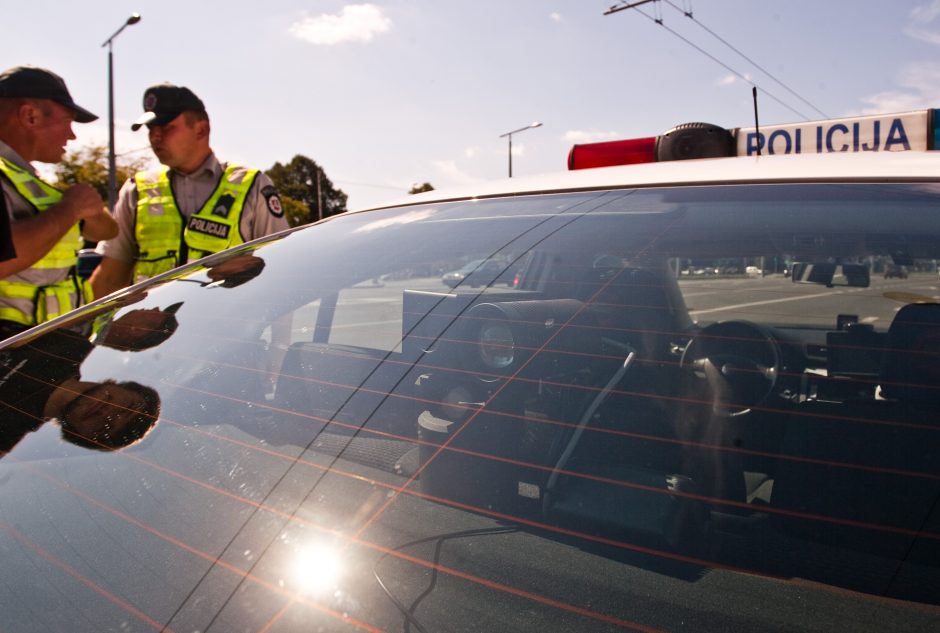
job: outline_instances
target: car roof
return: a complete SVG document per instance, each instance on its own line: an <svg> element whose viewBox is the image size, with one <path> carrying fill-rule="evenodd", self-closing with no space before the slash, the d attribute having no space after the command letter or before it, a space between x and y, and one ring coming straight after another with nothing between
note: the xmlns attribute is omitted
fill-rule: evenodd
<svg viewBox="0 0 940 633"><path fill-rule="evenodd" d="M681 185L708 185L801 182L907 182L940 181L940 151L909 151L883 152L827 153L804 155L774 155L671 161L577 170L503 179L410 195L379 206L364 208L357 211L408 205L496 197L623 188Z"/></svg>

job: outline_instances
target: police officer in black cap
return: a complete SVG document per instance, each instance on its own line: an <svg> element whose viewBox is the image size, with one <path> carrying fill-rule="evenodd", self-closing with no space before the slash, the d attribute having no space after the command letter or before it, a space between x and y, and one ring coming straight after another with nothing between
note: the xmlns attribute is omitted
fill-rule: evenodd
<svg viewBox="0 0 940 633"><path fill-rule="evenodd" d="M61 161L67 141L75 139L71 124L92 122L98 117L75 103L61 77L45 69L21 65L0 73L0 185L8 216L15 256L0 262L0 339L69 311L90 298L89 290L75 275L77 252L86 240L96 241L117 235L117 226L96 190L88 184L78 184L62 189L43 181L31 163L35 161L54 164Z"/></svg>
<svg viewBox="0 0 940 633"><path fill-rule="evenodd" d="M101 296L207 255L289 227L277 193L269 177L257 169L223 162L216 157L209 144L210 124L204 102L188 88L169 84L158 84L147 89L143 100L144 114L131 126L134 131L146 125L152 150L164 167L158 170L139 172L122 187L114 212L121 230L118 237L98 244L98 252L104 256L90 279L97 296Z"/></svg>

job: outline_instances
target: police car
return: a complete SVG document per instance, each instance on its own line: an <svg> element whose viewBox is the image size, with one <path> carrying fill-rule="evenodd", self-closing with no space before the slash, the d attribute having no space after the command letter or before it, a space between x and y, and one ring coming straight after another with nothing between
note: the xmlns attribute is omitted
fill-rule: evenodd
<svg viewBox="0 0 940 633"><path fill-rule="evenodd" d="M0 460L0 629L5 631L196 630L539 631L934 630L940 620L940 166L937 111L927 111L747 129L691 123L648 138L574 146L566 173L494 182L464 190L429 192L239 246L118 293L0 344L4 455ZM471 261L501 263L484 285L445 282L441 275Z"/></svg>

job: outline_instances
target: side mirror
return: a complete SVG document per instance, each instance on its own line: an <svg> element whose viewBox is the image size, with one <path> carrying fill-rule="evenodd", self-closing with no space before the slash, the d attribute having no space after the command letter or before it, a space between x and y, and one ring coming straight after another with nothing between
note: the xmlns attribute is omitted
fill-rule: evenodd
<svg viewBox="0 0 940 633"><path fill-rule="evenodd" d="M838 264L830 262L799 262L793 264L791 277L791 281L795 283L810 283L824 285L828 287L840 286L857 287L868 287L870 283L870 272L867 266L862 264Z"/></svg>

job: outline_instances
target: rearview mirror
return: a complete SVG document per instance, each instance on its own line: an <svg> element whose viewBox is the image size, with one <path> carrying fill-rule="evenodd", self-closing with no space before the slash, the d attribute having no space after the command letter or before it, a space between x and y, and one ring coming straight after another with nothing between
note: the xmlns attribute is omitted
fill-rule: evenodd
<svg viewBox="0 0 940 633"><path fill-rule="evenodd" d="M801 262L793 264L791 279L794 283L807 283L820 284L829 287L839 286L866 287L870 286L870 272L867 266L862 264L838 264L830 262Z"/></svg>

